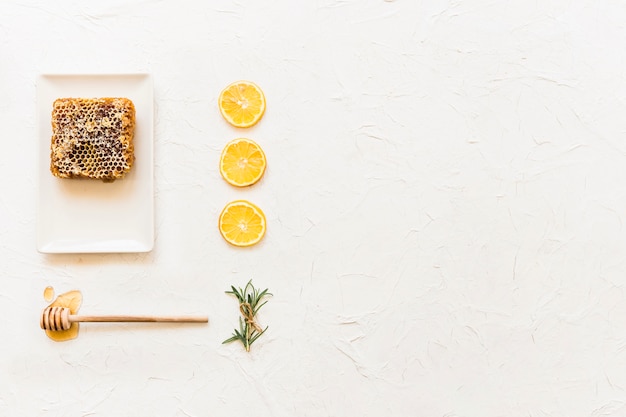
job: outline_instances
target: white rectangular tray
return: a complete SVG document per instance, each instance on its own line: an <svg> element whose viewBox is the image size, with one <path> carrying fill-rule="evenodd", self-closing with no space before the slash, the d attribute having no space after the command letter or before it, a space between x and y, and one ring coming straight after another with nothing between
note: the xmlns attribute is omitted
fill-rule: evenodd
<svg viewBox="0 0 626 417"><path fill-rule="evenodd" d="M39 173L37 219L37 250L43 253L101 253L146 252L152 250L154 241L153 160L153 92L152 79L149 74L69 75L40 75L37 85L38 146L39 151L38 166ZM50 171L51 116L54 99L63 97L125 97L133 101L136 111L136 122L134 142L136 159L131 170L123 179L108 183L96 180L62 179L54 177Z"/></svg>

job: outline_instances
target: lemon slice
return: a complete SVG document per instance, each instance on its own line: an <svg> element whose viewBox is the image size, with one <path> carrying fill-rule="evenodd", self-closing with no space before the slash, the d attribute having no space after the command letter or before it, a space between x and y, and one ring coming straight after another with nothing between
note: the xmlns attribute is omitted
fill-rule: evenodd
<svg viewBox="0 0 626 417"><path fill-rule="evenodd" d="M232 245L244 247L253 245L259 242L264 236L266 229L266 219L264 213L260 208L248 201L244 200L237 200L227 204L219 216L219 230L225 240Z"/></svg>
<svg viewBox="0 0 626 417"><path fill-rule="evenodd" d="M227 86L221 93L218 100L219 108L223 117L231 124L236 127L249 127L255 125L262 117L264 113L266 105L264 93L256 84L248 81L237 81Z"/></svg>
<svg viewBox="0 0 626 417"><path fill-rule="evenodd" d="M228 143L223 149L220 160L220 172L223 178L229 183L235 186L244 187L252 185L259 181L265 172L266 166L266 158L264 152L258 144L251 140L243 138L239 138Z"/></svg>

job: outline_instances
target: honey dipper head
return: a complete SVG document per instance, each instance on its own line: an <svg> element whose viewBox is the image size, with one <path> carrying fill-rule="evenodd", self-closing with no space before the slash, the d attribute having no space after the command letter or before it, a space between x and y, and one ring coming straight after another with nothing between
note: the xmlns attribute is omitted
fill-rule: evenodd
<svg viewBox="0 0 626 417"><path fill-rule="evenodd" d="M61 331L70 329L71 325L70 318L69 320L70 311L68 308L62 307L48 307L44 309L40 318L40 324L41 328L45 330L56 331Z"/></svg>

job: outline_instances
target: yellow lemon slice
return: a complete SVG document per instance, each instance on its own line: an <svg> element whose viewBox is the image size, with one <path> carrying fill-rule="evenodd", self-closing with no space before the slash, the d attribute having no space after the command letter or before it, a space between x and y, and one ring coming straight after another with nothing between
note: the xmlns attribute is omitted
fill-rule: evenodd
<svg viewBox="0 0 626 417"><path fill-rule="evenodd" d="M220 160L220 172L223 178L229 183L235 186L242 187L249 186L260 180L264 173L266 168L266 158L264 152L258 144L251 140L243 138L239 138L228 143L223 149Z"/></svg>
<svg viewBox="0 0 626 417"><path fill-rule="evenodd" d="M229 243L236 246L251 246L259 242L264 236L266 229L266 219L262 210L258 207L248 201L242 200L237 200L227 204L219 216L219 230L225 240Z"/></svg>
<svg viewBox="0 0 626 417"><path fill-rule="evenodd" d="M264 113L266 105L265 97L263 91L254 83L247 81L237 81L227 86L221 93L218 100L218 104L222 115L228 122L234 126L243 128L253 126L260 120Z"/></svg>

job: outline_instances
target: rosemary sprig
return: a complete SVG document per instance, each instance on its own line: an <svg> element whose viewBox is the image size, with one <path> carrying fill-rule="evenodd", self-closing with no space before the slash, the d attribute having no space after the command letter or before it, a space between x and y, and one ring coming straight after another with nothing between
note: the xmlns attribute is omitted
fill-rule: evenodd
<svg viewBox="0 0 626 417"><path fill-rule="evenodd" d="M233 335L221 343L226 344L237 340L241 341L248 353L252 344L255 341L267 330L268 326L263 329L256 321L255 317L261 307L267 303L267 300L263 301L264 297L273 295L266 289L261 291L253 286L251 279L243 289L238 289L231 285L231 290L224 293L231 294L238 298L240 311L242 317L239 317L239 329L234 329Z"/></svg>

